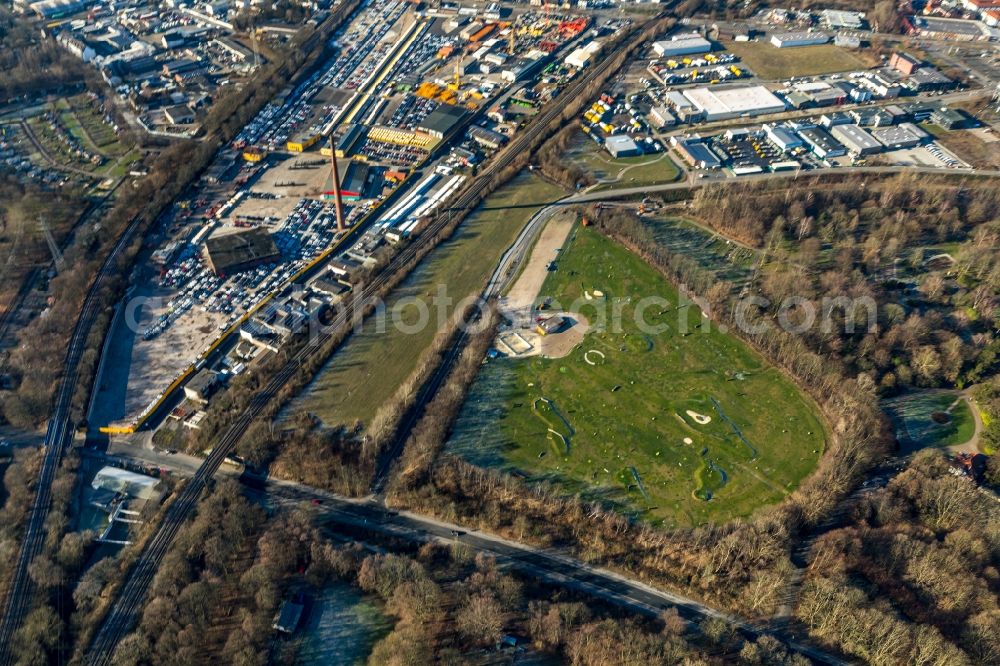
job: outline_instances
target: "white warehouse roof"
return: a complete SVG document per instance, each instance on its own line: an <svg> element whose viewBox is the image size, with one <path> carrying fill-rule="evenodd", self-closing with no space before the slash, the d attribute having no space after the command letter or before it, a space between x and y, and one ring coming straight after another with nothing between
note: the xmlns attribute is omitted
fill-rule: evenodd
<svg viewBox="0 0 1000 666"><path fill-rule="evenodd" d="M122 469L109 466L104 466L97 474L90 485L96 490L102 489L118 493L124 493L133 498L148 500L157 494L156 488L160 482L156 478Z"/></svg>
<svg viewBox="0 0 1000 666"><path fill-rule="evenodd" d="M786 107L784 103L763 85L730 88L704 87L684 90L682 94L700 110L704 112L707 120L718 120L737 117L745 115L751 116L784 111Z"/></svg>
<svg viewBox="0 0 1000 666"><path fill-rule="evenodd" d="M666 41L657 41L653 43L653 48L659 57L681 55L706 53L712 51L712 44L707 40L697 35L680 35Z"/></svg>

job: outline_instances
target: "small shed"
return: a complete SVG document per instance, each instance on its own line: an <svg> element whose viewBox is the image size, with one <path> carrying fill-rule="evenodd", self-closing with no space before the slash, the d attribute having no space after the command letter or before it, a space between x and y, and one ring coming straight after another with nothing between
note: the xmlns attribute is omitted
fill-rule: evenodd
<svg viewBox="0 0 1000 666"><path fill-rule="evenodd" d="M282 605L272 624L272 628L277 631L290 635L295 633L301 621L304 609L304 604L293 601L285 600Z"/></svg>
<svg viewBox="0 0 1000 666"><path fill-rule="evenodd" d="M566 319L560 315L554 315L538 322L536 329L539 334L543 336L550 334L559 332L563 328L566 323Z"/></svg>

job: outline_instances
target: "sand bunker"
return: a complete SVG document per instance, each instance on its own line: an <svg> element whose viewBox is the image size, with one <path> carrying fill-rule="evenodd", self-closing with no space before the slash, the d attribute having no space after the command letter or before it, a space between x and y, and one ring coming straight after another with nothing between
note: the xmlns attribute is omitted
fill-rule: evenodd
<svg viewBox="0 0 1000 666"><path fill-rule="evenodd" d="M686 414L691 418L697 423L701 425L705 425L711 422L711 417L706 415L700 414L691 410L686 410Z"/></svg>

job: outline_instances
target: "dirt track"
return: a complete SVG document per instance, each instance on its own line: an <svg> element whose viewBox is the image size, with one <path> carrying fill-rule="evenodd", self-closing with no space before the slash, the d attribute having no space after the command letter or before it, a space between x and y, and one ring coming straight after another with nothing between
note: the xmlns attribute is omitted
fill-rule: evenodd
<svg viewBox="0 0 1000 666"><path fill-rule="evenodd" d="M565 357L581 341L589 326L586 319L574 313L548 313L563 315L571 325L559 332L543 336L539 335L534 329L534 306L549 271L547 267L550 262L558 260L559 250L564 244L576 219L575 213L564 211L556 214L543 228L520 274L500 303L502 313L514 323L509 330L515 331L531 345L531 350L516 355L520 357L539 355L551 358Z"/></svg>

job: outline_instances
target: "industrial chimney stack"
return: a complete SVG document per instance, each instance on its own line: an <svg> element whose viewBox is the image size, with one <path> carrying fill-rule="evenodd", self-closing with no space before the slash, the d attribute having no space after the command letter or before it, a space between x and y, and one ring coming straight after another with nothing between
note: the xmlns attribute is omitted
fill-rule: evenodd
<svg viewBox="0 0 1000 666"><path fill-rule="evenodd" d="M332 187L334 195L337 226L338 231L344 231L346 228L344 217L340 181L333 136L331 132L330 140Z"/></svg>

